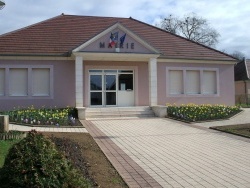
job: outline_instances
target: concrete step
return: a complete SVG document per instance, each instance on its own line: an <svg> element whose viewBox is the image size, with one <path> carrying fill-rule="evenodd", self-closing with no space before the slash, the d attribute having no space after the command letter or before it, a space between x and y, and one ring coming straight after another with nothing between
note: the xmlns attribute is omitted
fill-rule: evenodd
<svg viewBox="0 0 250 188"><path fill-rule="evenodd" d="M105 119L110 118L108 119L116 118L114 119L121 118L132 117L136 118L151 117L155 117L155 116L151 108L147 106L142 106L144 107L115 107L97 108L87 108L85 112L86 119Z"/></svg>

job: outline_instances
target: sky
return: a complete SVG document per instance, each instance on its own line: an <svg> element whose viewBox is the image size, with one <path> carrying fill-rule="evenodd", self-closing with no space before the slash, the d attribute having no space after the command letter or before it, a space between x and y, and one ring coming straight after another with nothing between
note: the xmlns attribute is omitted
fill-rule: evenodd
<svg viewBox="0 0 250 188"><path fill-rule="evenodd" d="M232 54L236 51L243 53L246 58L250 58L250 5L249 0L225 0L221 1L217 0L119 0L49 0L4 0L6 5L0 12L0 35L14 30L19 29L38 22L57 16L61 14L94 16L129 17L154 25L158 23L162 19L170 14L181 17L192 12L208 20L209 24L220 33L219 43L216 45L216 49Z"/></svg>

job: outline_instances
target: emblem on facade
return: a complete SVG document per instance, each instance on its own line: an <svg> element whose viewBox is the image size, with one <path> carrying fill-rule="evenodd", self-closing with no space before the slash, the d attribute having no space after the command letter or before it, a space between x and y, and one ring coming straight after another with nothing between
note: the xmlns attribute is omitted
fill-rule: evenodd
<svg viewBox="0 0 250 188"><path fill-rule="evenodd" d="M124 49L122 48L130 49L134 49L135 46L134 43L126 43L125 41L126 37L126 33L124 33L119 39L119 33L118 31L116 32L111 32L108 45L106 46L109 48L119 48ZM100 48L106 48L105 42L100 42L99 45Z"/></svg>

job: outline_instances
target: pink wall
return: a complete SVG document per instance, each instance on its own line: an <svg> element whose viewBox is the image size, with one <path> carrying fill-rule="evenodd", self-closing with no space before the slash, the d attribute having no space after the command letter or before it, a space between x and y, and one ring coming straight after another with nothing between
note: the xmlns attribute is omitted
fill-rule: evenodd
<svg viewBox="0 0 250 188"><path fill-rule="evenodd" d="M235 103L235 99L234 76L234 65L229 65L207 64L197 64L175 63L167 63L159 62L158 65L158 104L163 105L167 103L174 104L172 103L181 104L193 103L198 104L217 104L234 105ZM168 67L181 67L208 68L219 68L219 92L220 92L219 96L180 96L175 97L171 96L168 96L167 86L166 69Z"/></svg>
<svg viewBox="0 0 250 188"><path fill-rule="evenodd" d="M192 103L201 104L207 103L212 104L220 104L233 105L235 100L234 76L234 69L233 65L203 64L168 63L158 62L158 65L157 69L158 73L157 77L158 81L158 105L165 105L166 103L177 104ZM20 106L27 107L33 105L37 107L45 106L50 107L58 106L57 107L75 106L75 68L74 61L27 61L1 60L0 65L9 65L13 66L18 65L30 66L37 65L48 65L53 66L53 82L54 86L52 98L34 97L0 97L0 110L8 110ZM219 96L190 96L174 97L168 95L167 87L166 68L169 67L183 67L206 68L219 68L219 86L220 92ZM148 69L148 62L110 62L84 61L84 106L88 106L88 76L86 68L111 69L132 69L136 70L134 76L137 91L135 91L135 97L136 105L141 106L145 106L149 105L149 92Z"/></svg>
<svg viewBox="0 0 250 188"><path fill-rule="evenodd" d="M58 107L75 106L75 68L74 61L35 61L21 60L17 61L11 60L0 60L0 65L7 65L5 66L11 65L11 66L15 65L19 66L20 65L27 67L37 65L53 65L53 83L54 87L53 92L53 98L35 97L0 97L0 110L6 110L13 109L13 107L28 107L32 105L36 107L46 106L47 107L52 107L56 106Z"/></svg>
<svg viewBox="0 0 250 188"><path fill-rule="evenodd" d="M137 82L138 88L134 88L138 90L136 91L135 92L135 96L137 103L138 106L145 106L149 105L149 91L148 70L148 64L145 62L103 62L89 61L85 61L84 64L85 75L84 78L84 95L85 93L84 100L84 106L89 106L88 102L89 100L89 93L88 72L87 68L90 69L132 69L136 68L138 72L138 75L134 74L134 82Z"/></svg>

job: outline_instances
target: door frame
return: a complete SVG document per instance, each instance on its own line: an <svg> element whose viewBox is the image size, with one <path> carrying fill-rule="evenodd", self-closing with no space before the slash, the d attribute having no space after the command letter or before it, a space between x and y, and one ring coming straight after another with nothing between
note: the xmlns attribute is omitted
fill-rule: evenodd
<svg viewBox="0 0 250 188"><path fill-rule="evenodd" d="M88 86L87 97L88 95L88 106L93 107L118 107L118 97L119 85L118 86L119 79L118 81L119 70L126 70L133 71L133 80L134 99L134 105L132 106L136 106L137 102L137 89L136 89L138 85L137 82L138 82L137 75L137 71L138 73L137 67L133 67L135 66L131 67L119 67L115 68L93 67L86 69L85 68L85 73L87 73L87 78L85 84L89 85ZM91 75L101 75L102 79L102 91L100 91L102 94L102 105L91 105L91 92L93 92L90 87L91 87L90 80ZM114 91L109 91L111 92L115 92L116 94L116 105L106 105L106 85L104 85L105 79L105 75L115 75L116 77L116 90ZM101 72L88 72L91 70L98 70ZM116 71L114 72L104 72L108 70L112 71Z"/></svg>

